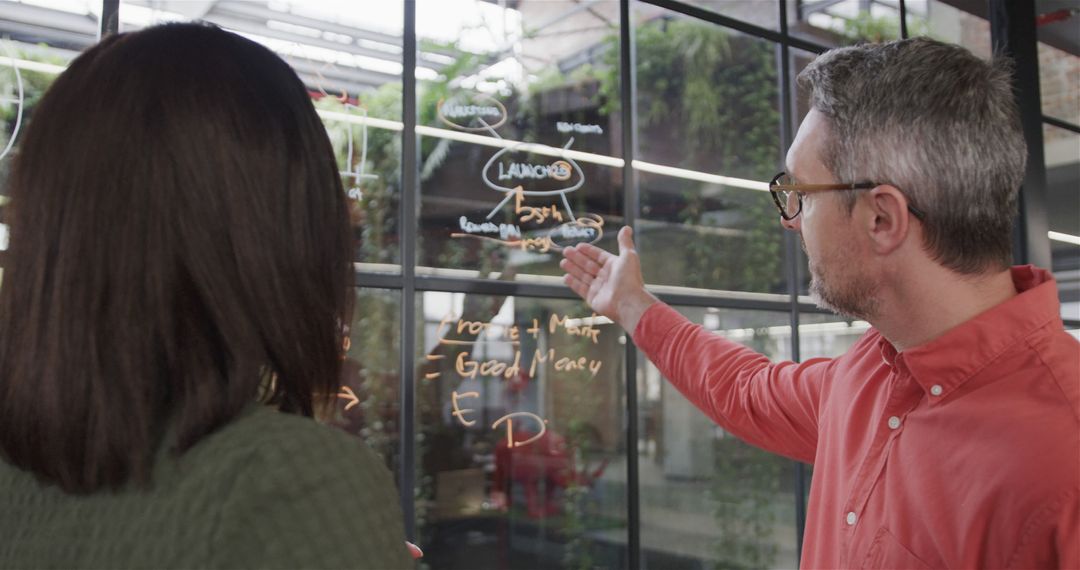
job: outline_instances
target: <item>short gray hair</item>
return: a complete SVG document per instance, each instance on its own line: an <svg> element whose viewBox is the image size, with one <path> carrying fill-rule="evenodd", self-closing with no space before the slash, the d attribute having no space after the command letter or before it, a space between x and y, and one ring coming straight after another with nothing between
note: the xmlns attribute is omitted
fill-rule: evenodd
<svg viewBox="0 0 1080 570"><path fill-rule="evenodd" d="M1011 228L1016 214L1018 189L1024 176L1027 153L1011 82L1011 61L1001 58L986 62L961 47L921 37L831 50L818 57L798 77L799 87L809 91L811 106L827 117L830 128L820 159L840 183L868 181L897 186L915 207L924 212L925 249L943 266L967 275L1011 265ZM858 196L845 193L849 211Z"/></svg>

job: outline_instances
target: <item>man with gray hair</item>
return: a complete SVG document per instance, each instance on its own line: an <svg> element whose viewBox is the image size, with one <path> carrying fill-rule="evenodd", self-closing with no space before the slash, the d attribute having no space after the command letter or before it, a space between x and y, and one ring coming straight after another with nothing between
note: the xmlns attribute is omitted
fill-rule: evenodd
<svg viewBox="0 0 1080 570"><path fill-rule="evenodd" d="M803 568L924 568L939 567L1080 568L1080 344L1063 330L1055 282L1048 271L1031 266L1011 267L1010 232L1027 155L1006 64L984 62L958 46L920 38L832 50L819 57L799 76L799 85L810 92L812 105L787 156L787 171L769 184L785 227L800 234L808 259L816 302L846 316L868 320L873 326L844 356L778 363L694 325L646 291L629 227L619 230L619 256L585 244L564 250L565 282L597 311L619 323L673 384L722 427L754 445L815 466L802 559Z"/></svg>

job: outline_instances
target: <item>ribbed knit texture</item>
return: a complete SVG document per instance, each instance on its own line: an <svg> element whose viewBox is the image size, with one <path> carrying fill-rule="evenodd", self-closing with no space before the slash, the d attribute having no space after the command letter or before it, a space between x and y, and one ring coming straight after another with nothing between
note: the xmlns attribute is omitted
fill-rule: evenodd
<svg viewBox="0 0 1080 570"><path fill-rule="evenodd" d="M256 405L179 457L159 452L150 487L77 496L40 483L34 476L0 461L0 569L66 568L111 569L124 568L348 568L385 569L414 567L404 543L403 522L392 477L377 456L354 437L307 419Z"/></svg>

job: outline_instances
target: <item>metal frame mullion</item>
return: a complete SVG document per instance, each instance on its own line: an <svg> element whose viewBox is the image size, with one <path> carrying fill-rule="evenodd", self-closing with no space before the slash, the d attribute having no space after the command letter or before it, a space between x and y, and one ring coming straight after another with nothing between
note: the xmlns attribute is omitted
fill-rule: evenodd
<svg viewBox="0 0 1080 570"><path fill-rule="evenodd" d="M901 38L906 40L909 36L909 34L906 17L907 17L906 4L906 0L899 0L900 28L901 34Z"/></svg>
<svg viewBox="0 0 1080 570"><path fill-rule="evenodd" d="M787 35L786 27L780 32L761 27L695 6L684 4L674 0L638 0L644 3L650 4L697 19L709 22L753 36L770 40L816 53L821 53L827 50L827 47L804 39Z"/></svg>
<svg viewBox="0 0 1080 570"><path fill-rule="evenodd" d="M794 232L785 232L784 241L786 277L789 285L789 310L791 331L790 350L792 360L796 362L801 361L799 326L800 320L799 289L800 275L798 238ZM792 83L790 45L781 42L778 66L781 98L781 127L782 163L793 140L795 128L791 87ZM794 493L798 563L801 563L801 556L805 532L806 510L805 496L806 476L806 466L802 462L792 461L794 466ZM788 33L787 11L784 0L778 0L779 19L781 35L786 37Z"/></svg>
<svg viewBox="0 0 1080 570"><path fill-rule="evenodd" d="M120 0L102 0L102 7L97 40L99 41L106 36L115 34L119 32L119 8Z"/></svg>
<svg viewBox="0 0 1080 570"><path fill-rule="evenodd" d="M624 223L636 231L640 198L636 172L632 165L636 155L637 128L636 114L636 54L633 21L630 0L620 0L620 83L623 167ZM641 528L639 463L638 442L639 437L637 379L637 350L632 340L632 331L626 331L625 356L626 430L627 477L628 551L628 568L636 570L642 568L640 532Z"/></svg>
<svg viewBox="0 0 1080 570"><path fill-rule="evenodd" d="M658 298L668 304L684 306L746 310L759 310L779 312L789 312L791 308L791 299L773 301L737 298L713 297L685 294L659 293L652 291ZM824 312L810 303L799 303L799 312Z"/></svg>
<svg viewBox="0 0 1080 570"><path fill-rule="evenodd" d="M399 274L395 275L391 274L371 273L356 271L354 275L354 284L356 287L369 288L392 289L402 289L402 276Z"/></svg>
<svg viewBox="0 0 1080 570"><path fill-rule="evenodd" d="M995 53L1011 57L1015 62L1013 81L1028 153L1027 167L1019 198L1019 215L1016 222L1014 253L1018 263L1030 263L1047 268L1051 266L1050 245L1047 235L1048 227L1046 175L1042 130L1044 119L1041 106L1034 0L988 0L992 44Z"/></svg>
<svg viewBox="0 0 1080 570"><path fill-rule="evenodd" d="M505 281L490 279L423 276L412 276L412 292L423 291L436 291L507 296L542 297L565 299L578 299L577 295L562 285ZM790 311L790 298L773 300L747 298L719 295L704 295L689 293L674 293L651 290L653 294L666 303L676 305L741 310L758 310L780 312ZM404 289L402 276L372 273L356 273L356 287L391 289ZM799 313L833 314L810 303L798 301Z"/></svg>
<svg viewBox="0 0 1080 570"><path fill-rule="evenodd" d="M418 169L420 149L416 133L417 113L415 68L417 59L416 10L415 0L404 0L402 117L403 123L401 195L399 215L399 237L402 273L400 381L401 403L399 418L400 449L399 482L400 500L404 516L406 535L409 540L416 541L415 508L415 369L414 360L416 332L415 305L415 271L419 182Z"/></svg>
<svg viewBox="0 0 1080 570"><path fill-rule="evenodd" d="M562 285L508 281L502 281L494 279L438 277L434 276L417 276L415 280L415 290L420 291L442 291L458 293L509 296L544 297L567 299L580 299L567 287Z"/></svg>
<svg viewBox="0 0 1080 570"><path fill-rule="evenodd" d="M1047 115L1042 115L1042 122L1053 126L1079 134L1080 134L1080 125L1073 124Z"/></svg>

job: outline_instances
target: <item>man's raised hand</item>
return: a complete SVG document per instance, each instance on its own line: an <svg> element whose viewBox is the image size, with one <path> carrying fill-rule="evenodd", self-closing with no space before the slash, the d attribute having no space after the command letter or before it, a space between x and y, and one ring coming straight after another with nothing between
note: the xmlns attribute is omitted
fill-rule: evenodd
<svg viewBox="0 0 1080 570"><path fill-rule="evenodd" d="M645 289L638 256L633 241L631 228L625 225L618 233L619 256L613 255L590 244L581 244L564 249L560 266L566 273L563 280L574 292L580 296L598 313L612 319L632 334L643 313L658 300Z"/></svg>

